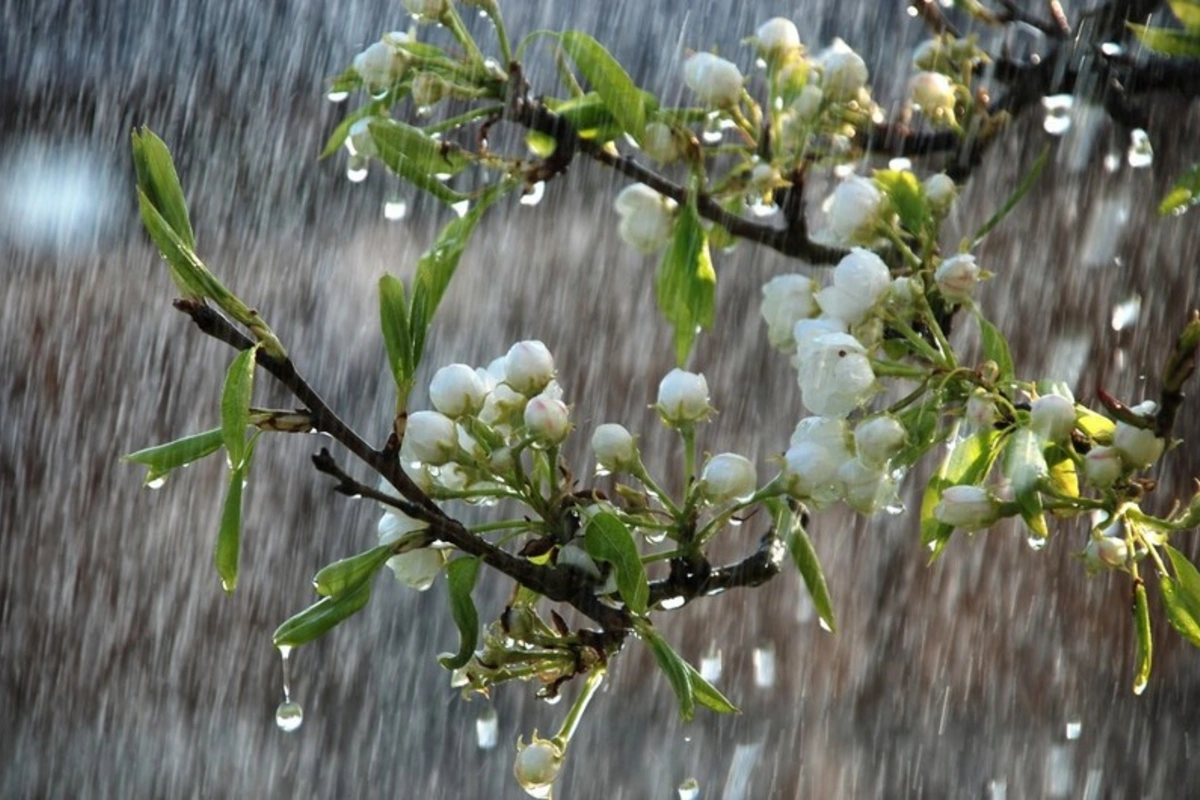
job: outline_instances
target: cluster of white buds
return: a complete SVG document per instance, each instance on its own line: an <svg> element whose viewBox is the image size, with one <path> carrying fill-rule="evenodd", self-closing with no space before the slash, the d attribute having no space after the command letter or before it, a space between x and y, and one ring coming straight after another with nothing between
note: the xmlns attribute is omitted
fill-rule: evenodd
<svg viewBox="0 0 1200 800"><path fill-rule="evenodd" d="M1157 436L1152 427L1142 427L1123 421L1118 421L1112 431L1111 444L1092 447L1085 456L1083 467L1084 477L1091 486L1101 490L1108 489L1122 477L1151 466L1163 453L1166 443L1164 439ZM1157 404L1152 401L1146 401L1131 408L1134 414L1146 419L1148 426L1157 412Z"/></svg>
<svg viewBox="0 0 1200 800"><path fill-rule="evenodd" d="M900 422L889 415L877 415L861 419L853 430L843 417L809 417L800 421L791 437L781 476L785 489L792 495L818 508L841 500L858 513L870 515L897 504L898 471L892 468L891 461L906 445L908 434Z"/></svg>
<svg viewBox="0 0 1200 800"><path fill-rule="evenodd" d="M871 179L858 176L852 176L840 182L824 205L829 231L837 241L850 244L859 243L869 243L878 237L875 230L879 223L884 197Z"/></svg>
<svg viewBox="0 0 1200 800"><path fill-rule="evenodd" d="M662 249L671 239L673 233L677 203L641 183L628 186L619 193L614 203L614 207L620 217L618 232L622 240L642 253L653 253Z"/></svg>

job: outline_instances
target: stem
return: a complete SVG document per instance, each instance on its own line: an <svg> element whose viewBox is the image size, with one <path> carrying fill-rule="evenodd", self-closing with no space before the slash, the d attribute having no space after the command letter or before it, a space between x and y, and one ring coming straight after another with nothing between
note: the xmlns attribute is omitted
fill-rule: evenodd
<svg viewBox="0 0 1200 800"><path fill-rule="evenodd" d="M561 747L566 748L575 732L589 703L599 688L606 674L604 666L598 665L591 669L579 695L569 711L553 741Z"/></svg>
<svg viewBox="0 0 1200 800"><path fill-rule="evenodd" d="M441 20L447 27L467 52L468 58L481 70L486 71L484 56L466 28L453 3L448 3Z"/></svg>

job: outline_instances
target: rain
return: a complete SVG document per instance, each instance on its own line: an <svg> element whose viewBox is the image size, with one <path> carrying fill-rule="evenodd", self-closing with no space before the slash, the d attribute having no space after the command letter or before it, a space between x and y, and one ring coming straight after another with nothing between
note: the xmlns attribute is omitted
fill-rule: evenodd
<svg viewBox="0 0 1200 800"><path fill-rule="evenodd" d="M0 795L7 797L336 797L522 798L511 772L516 738L555 729L569 703L547 704L520 682L465 701L435 658L458 644L443 587L419 594L381 578L366 610L284 660L270 642L276 625L312 601L311 577L321 566L376 545L377 506L335 494L309 457L331 440L302 434L264 438L246 494L241 583L227 597L211 564L225 478L220 458L195 463L152 490L120 455L218 425L221 381L233 353L171 307L175 289L138 220L128 135L146 124L171 146L188 197L199 253L214 272L270 322L309 381L368 440L384 441L395 401L377 321L377 281L385 271L410 279L418 257L454 215L374 165L364 173L343 152L318 162L326 138L348 110L328 95L329 80L383 33L411 24L400 2L9 1L0 6L0 378L0 526ZM839 630L823 630L800 578L790 569L766 585L704 598L654 616L665 637L742 709L680 722L671 690L647 649L629 641L580 725L555 793L563 798L966 797L1173 797L1200 783L1194 720L1200 718L1199 657L1156 615L1155 673L1143 696L1130 692L1135 644L1128 585L1112 572L1089 578L1077 560L1087 525L1063 524L1039 553L1010 524L955 539L933 566L920 544L913 502L933 465L924 462L905 481L908 512L864 519L842 509L816 514L810 531L830 584ZM1163 219L1154 211L1175 177L1199 156L1200 106L1171 91L1142 96L1142 118L1113 121L1094 87L1082 86L1030 107L983 157L942 235L950 248L985 222L1049 144L1052 159L1034 190L975 252L994 277L980 293L985 310L1009 337L1022 375L1061 377L1089 400L1097 386L1134 402L1151 396L1170 340L1200 301L1195 213ZM672 337L653 300L655 262L621 243L611 200L628 180L580 156L567 172L491 209L469 247L436 321L410 408L428 408L424 387L440 364L486 364L520 339L540 339L553 351L580 440L565 450L578 475L588 474L587 431L617 420L641 437L646 461L665 467L675 451L648 405L673 361ZM682 96L681 61L689 51L714 49L750 70L754 55L741 41L769 16L790 16L814 51L840 36L865 57L881 105L901 103L914 47L928 36L905 2L729 0L583 3L501 0L510 32L580 28L607 45L639 84L671 104ZM740 452L766 470L802 413L793 370L767 344L758 306L762 283L797 266L772 250L747 243L717 254L717 329L700 337L690 368L706 374L719 415L702 431L701 450ZM1200 414L1185 405L1174 433L1187 442L1156 469L1156 501L1187 495L1200 467ZM723 534L717 560L752 551L766 523L753 518ZM558 91L551 52L531 46L527 76L536 94ZM476 598L484 622L497 617L512 586L490 574ZM1035 27L1019 25L996 45L1019 57L1046 47ZM294 400L264 378L257 389L263 404L289 409ZM808 200L814 221L834 177L815 176ZM1101 3L1062 3L1070 20Z"/></svg>

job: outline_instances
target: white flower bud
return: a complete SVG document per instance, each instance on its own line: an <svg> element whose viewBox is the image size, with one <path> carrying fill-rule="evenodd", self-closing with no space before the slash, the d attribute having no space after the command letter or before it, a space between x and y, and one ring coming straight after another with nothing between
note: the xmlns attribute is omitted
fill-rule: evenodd
<svg viewBox="0 0 1200 800"><path fill-rule="evenodd" d="M1113 435L1113 448L1119 452L1125 464L1131 468L1140 469L1147 467L1154 463L1163 452L1165 445L1164 440L1156 436L1153 430L1137 427L1124 422L1117 421Z"/></svg>
<svg viewBox="0 0 1200 800"><path fill-rule="evenodd" d="M506 384L500 383L487 396L482 409L479 414L480 420L491 426L512 426L521 415L528 400L526 396L517 392Z"/></svg>
<svg viewBox="0 0 1200 800"><path fill-rule="evenodd" d="M622 190L613 204L621 218L618 231L621 239L643 253L651 253L662 249L672 238L677 204L672 200L661 195L643 184L633 184Z"/></svg>
<svg viewBox="0 0 1200 800"><path fill-rule="evenodd" d="M447 9L447 0L404 0L405 7L412 14L428 19L440 19Z"/></svg>
<svg viewBox="0 0 1200 800"><path fill-rule="evenodd" d="M1084 474L1087 482L1095 488L1104 489L1109 487L1122 475L1123 467L1121 455L1114 447L1104 446L1098 446L1091 449L1087 454L1084 461Z"/></svg>
<svg viewBox="0 0 1200 800"><path fill-rule="evenodd" d="M580 544L580 540L573 540L559 549L555 562L556 566L565 566L585 574L599 582L604 577L595 561L586 551L584 547Z"/></svg>
<svg viewBox="0 0 1200 800"><path fill-rule="evenodd" d="M476 370L465 364L457 363L440 368L434 375L429 386L430 400L436 410L449 417L453 418L477 413L482 407L487 393L487 388Z"/></svg>
<svg viewBox="0 0 1200 800"><path fill-rule="evenodd" d="M817 56L816 62L822 73L822 86L826 94L830 99L843 102L853 99L866 84L869 74L864 60L840 38L835 38L830 47Z"/></svg>
<svg viewBox="0 0 1200 800"><path fill-rule="evenodd" d="M1118 568L1123 566L1128 562L1129 556L1128 545L1119 532L1121 526L1117 524L1118 533L1114 536L1107 531L1101 536L1090 539L1084 551L1084 556L1087 563L1092 569L1107 568Z"/></svg>
<svg viewBox="0 0 1200 800"><path fill-rule="evenodd" d="M621 424L606 423L596 427L591 440L591 445L601 468L611 472L626 471L636 465L638 457L637 448L632 434Z"/></svg>
<svg viewBox="0 0 1200 800"><path fill-rule="evenodd" d="M390 44L381 41L371 45L354 57L352 65L364 83L371 89L388 88L403 72L403 62Z"/></svg>
<svg viewBox="0 0 1200 800"><path fill-rule="evenodd" d="M765 59L778 61L789 54L798 50L801 43L797 27L791 20L780 17L775 17L762 24L757 30L755 39L759 53Z"/></svg>
<svg viewBox="0 0 1200 800"><path fill-rule="evenodd" d="M871 238L872 229L878 222L883 196L872 180L859 176L852 176L841 182L835 189L825 204L830 232L840 241L853 242Z"/></svg>
<svg viewBox="0 0 1200 800"><path fill-rule="evenodd" d="M392 557L386 562L386 566L392 570L397 581L418 591L424 591L431 587L436 578L448 560L449 550L427 547L412 550Z"/></svg>
<svg viewBox="0 0 1200 800"><path fill-rule="evenodd" d="M705 465L701 477L701 492L713 503L719 505L735 500L741 501L751 497L757 488L757 474L753 463L741 455L730 453L724 453L713 456Z"/></svg>
<svg viewBox="0 0 1200 800"><path fill-rule="evenodd" d="M814 84L807 84L793 102L791 108L801 121L810 122L816 117L824 100L824 94L820 87Z"/></svg>
<svg viewBox="0 0 1200 800"><path fill-rule="evenodd" d="M943 492L940 501L934 509L934 516L940 522L968 532L980 530L992 526L1000 517L999 502L983 488L971 485L961 485L946 488Z"/></svg>
<svg viewBox="0 0 1200 800"><path fill-rule="evenodd" d="M805 443L817 444L826 449L833 458L840 463L851 458L850 445L851 435L849 426L845 418L812 416L803 419L798 423L790 437L789 446L795 447Z"/></svg>
<svg viewBox="0 0 1200 800"><path fill-rule="evenodd" d="M778 275L762 286L763 299L760 308L760 312L768 327L768 338L771 345L786 353L795 351L796 347L793 332L795 324L802 319L813 317L819 310L814 299L812 280L802 275Z"/></svg>
<svg viewBox="0 0 1200 800"><path fill-rule="evenodd" d="M948 76L937 72L923 71L914 76L910 82L910 92L913 102L928 116L937 116L953 111L956 103L954 84Z"/></svg>
<svg viewBox="0 0 1200 800"><path fill-rule="evenodd" d="M504 366L505 383L512 389L527 397L531 397L543 391L553 378L555 373L553 357L547 347L540 340L525 340L512 345L505 357Z"/></svg>
<svg viewBox="0 0 1200 800"><path fill-rule="evenodd" d="M684 82L697 96L703 104L722 108L735 105L740 98L744 79L736 65L711 53L701 52L692 55L684 62L683 69Z"/></svg>
<svg viewBox="0 0 1200 800"><path fill-rule="evenodd" d="M713 410L709 403L709 392L705 376L675 368L665 376L659 384L657 400L657 409L664 420L670 427L681 427L688 424L706 420Z"/></svg>
<svg viewBox="0 0 1200 800"><path fill-rule="evenodd" d="M669 125L657 121L646 124L641 141L641 147L648 157L662 164L672 163L680 156L680 144L674 132Z"/></svg>
<svg viewBox="0 0 1200 800"><path fill-rule="evenodd" d="M843 320L826 316L813 319L803 319L797 322L793 329L793 338L795 342L796 355L793 359L793 363L798 371L803 369L803 364L800 358L801 354L809 352L815 339L822 335L829 333L847 333L847 325Z"/></svg>
<svg viewBox="0 0 1200 800"><path fill-rule="evenodd" d="M844 416L867 402L876 392L875 378L865 347L850 334L832 333L818 336L807 349L797 354L802 367L798 379L804 405L810 412L822 416Z"/></svg>
<svg viewBox="0 0 1200 800"><path fill-rule="evenodd" d="M899 311L911 311L917 296L922 290L919 280L911 276L902 276L894 279L889 288L887 302L889 307Z"/></svg>
<svg viewBox="0 0 1200 800"><path fill-rule="evenodd" d="M413 518L395 509L390 509L383 514L377 525L378 541L380 545L391 544L399 540L404 534L428 528L428 523Z"/></svg>
<svg viewBox="0 0 1200 800"><path fill-rule="evenodd" d="M895 484L883 468L866 464L856 457L843 463L836 474L841 486L842 498L847 505L857 512L870 517L895 500L896 496Z"/></svg>
<svg viewBox="0 0 1200 800"><path fill-rule="evenodd" d="M1031 429L1040 436L1051 442L1059 443L1064 441L1070 436L1075 424L1076 414L1074 404L1068 399L1058 394L1048 394L1040 397L1031 404Z"/></svg>
<svg viewBox="0 0 1200 800"><path fill-rule="evenodd" d="M458 451L458 434L456 425L450 418L436 411L418 411L409 415L405 435L401 446L402 454L406 459L434 466L441 466L454 459Z"/></svg>
<svg viewBox="0 0 1200 800"><path fill-rule="evenodd" d="M862 421L855 427L854 438L858 457L865 465L883 467L903 447L907 439L907 431L897 418L887 415L879 415Z"/></svg>
<svg viewBox="0 0 1200 800"><path fill-rule="evenodd" d="M966 417L974 426L978 430L991 428L998 419L998 415L995 403L990 394L982 389L976 389L968 399L965 411Z"/></svg>
<svg viewBox="0 0 1200 800"><path fill-rule="evenodd" d="M944 260L935 271L934 279L939 290L947 300L958 302L969 301L980 278L980 270L972 254L963 253Z"/></svg>
<svg viewBox="0 0 1200 800"><path fill-rule="evenodd" d="M525 744L522 740L518 741L516 758L514 764L514 776L525 792L534 798L547 798L550 794L550 788L560 772L565 756L563 749L553 741L539 738L535 730L529 744Z"/></svg>
<svg viewBox="0 0 1200 800"><path fill-rule="evenodd" d="M891 286L891 275L886 265L875 253L863 248L855 248L840 261L833 271L833 285L817 293L816 300L825 314L843 321L851 325L856 325L863 321L869 312L886 294Z"/></svg>
<svg viewBox="0 0 1200 800"><path fill-rule="evenodd" d="M957 196L957 186L953 179L944 173L937 173L926 178L922 185L927 201L934 212L939 215L944 215L950 208Z"/></svg>
<svg viewBox="0 0 1200 800"><path fill-rule="evenodd" d="M840 490L837 479L838 470L845 459L839 459L835 453L817 443L805 441L790 447L784 455L784 467L781 473L784 485L789 493L796 498L814 501L819 504L831 502L838 497Z"/></svg>
<svg viewBox="0 0 1200 800"><path fill-rule="evenodd" d="M544 395L537 395L529 400L524 411L524 421L529 434L539 443L545 445L555 445L561 443L570 431L569 413L565 404L560 400Z"/></svg>

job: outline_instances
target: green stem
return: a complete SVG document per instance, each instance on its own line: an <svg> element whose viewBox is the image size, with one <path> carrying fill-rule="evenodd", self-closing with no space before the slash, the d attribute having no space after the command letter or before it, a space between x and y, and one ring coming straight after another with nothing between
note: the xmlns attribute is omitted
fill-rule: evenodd
<svg viewBox="0 0 1200 800"><path fill-rule="evenodd" d="M477 44L466 29L462 20L453 4L446 5L446 10L440 21L445 25L464 48L472 64L482 71L486 72L485 59Z"/></svg>
<svg viewBox="0 0 1200 800"><path fill-rule="evenodd" d="M680 509L652 478L639 458L638 462L632 473L668 511L673 518L679 518Z"/></svg>
<svg viewBox="0 0 1200 800"><path fill-rule="evenodd" d="M580 722L588 704L599 688L605 675L605 668L597 664L589 673L587 679L581 692L569 711L553 741L563 749L567 747Z"/></svg>

